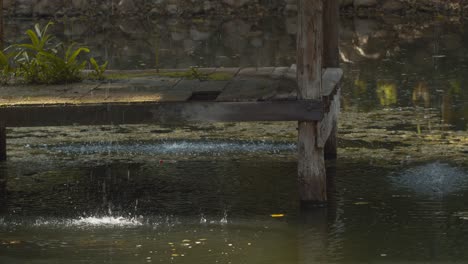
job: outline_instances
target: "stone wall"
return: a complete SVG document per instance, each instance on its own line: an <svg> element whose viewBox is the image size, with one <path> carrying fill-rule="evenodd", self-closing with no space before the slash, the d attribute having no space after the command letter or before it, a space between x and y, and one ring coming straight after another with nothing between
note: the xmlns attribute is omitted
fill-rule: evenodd
<svg viewBox="0 0 468 264"><path fill-rule="evenodd" d="M254 16L294 13L297 9L297 0L3 0L6 12L12 16L23 17L40 16L44 17L57 16L90 16L115 15L119 16L126 15L151 16L183 16L206 15L231 15ZM378 13L384 12L397 13L404 13L417 11L428 12L454 13L458 14L462 13L464 8L468 9L468 0L339 0L342 8L347 13L371 12Z"/></svg>
<svg viewBox="0 0 468 264"><path fill-rule="evenodd" d="M297 21L296 17L262 17L245 19L237 18L176 18L164 19L96 17L91 19L80 17L60 19L48 30L58 39L65 42L76 42L91 48L91 56L101 61L108 61L111 69L160 68L187 68L192 66L209 67L247 67L288 66L296 62L296 41ZM417 65L418 70L433 71L433 59L435 43L423 41L433 37L438 32L445 32L438 40L437 48L450 58L463 58L468 52L468 48L463 45L464 39L468 37L463 31L465 27L456 22L445 25L441 20L425 19L415 20L394 16L390 18L376 18L342 17L340 26L341 44L340 49L343 61L358 63L364 60L375 60L377 64L368 64L380 70L380 59L402 60L407 58L413 62L401 65ZM27 38L25 32L37 23L44 25L49 19L34 19L12 18L5 21L5 46L24 42ZM407 51L408 44L419 42L417 50ZM453 67L445 67L451 71ZM442 26L445 30L437 29Z"/></svg>

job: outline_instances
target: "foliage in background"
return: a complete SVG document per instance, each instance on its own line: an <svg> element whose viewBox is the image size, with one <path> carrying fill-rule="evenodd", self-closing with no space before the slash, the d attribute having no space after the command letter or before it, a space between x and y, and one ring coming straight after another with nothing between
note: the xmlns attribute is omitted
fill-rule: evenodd
<svg viewBox="0 0 468 264"><path fill-rule="evenodd" d="M0 52L0 84L5 84L9 82L10 80L14 75L14 69L10 63L10 55L8 54L6 54L1 51Z"/></svg>
<svg viewBox="0 0 468 264"><path fill-rule="evenodd" d="M90 63L94 71L89 74L90 78L98 80L103 80L105 79L105 75L104 74L107 68L108 64L107 60L104 64L100 65L97 62L94 58L90 58Z"/></svg>
<svg viewBox="0 0 468 264"><path fill-rule="evenodd" d="M95 59L91 58L89 62L82 58L81 54L91 52L88 48L80 46L75 43L67 45L59 41L54 41L55 37L47 32L49 28L54 23L50 22L41 29L37 23L33 29L25 31L29 38L29 43L20 44L16 44L9 47L4 52L0 51L0 82L6 84L10 81L12 77L22 80L29 84L55 84L76 82L80 81L84 78L83 72L89 64L95 69L90 73L90 77L101 80L104 79L104 73L107 67L107 62L99 66Z"/></svg>

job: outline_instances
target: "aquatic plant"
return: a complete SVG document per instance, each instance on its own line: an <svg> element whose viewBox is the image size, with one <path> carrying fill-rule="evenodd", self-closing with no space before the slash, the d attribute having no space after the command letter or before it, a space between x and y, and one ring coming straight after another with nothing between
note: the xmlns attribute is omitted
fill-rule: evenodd
<svg viewBox="0 0 468 264"><path fill-rule="evenodd" d="M81 81L84 77L82 72L88 66L88 61L81 56L81 54L90 52L90 49L74 43L68 44L58 41L53 41L57 38L48 33L48 28L54 24L51 21L42 28L37 24L31 29L25 31L29 38L29 43L15 44L7 48L10 53L4 52L0 53L0 68L1 72L0 81L7 84L12 76L29 84L55 84L75 82ZM104 71L107 69L107 62L100 66L93 57L89 62L94 69L90 76L97 79L104 79Z"/></svg>

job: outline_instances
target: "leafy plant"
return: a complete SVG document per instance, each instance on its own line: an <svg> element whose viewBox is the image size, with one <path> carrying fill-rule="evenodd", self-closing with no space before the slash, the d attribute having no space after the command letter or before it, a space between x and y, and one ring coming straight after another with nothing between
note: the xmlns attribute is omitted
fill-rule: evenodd
<svg viewBox="0 0 468 264"><path fill-rule="evenodd" d="M107 60L104 64L100 65L97 62L94 58L90 58L90 63L94 71L89 74L92 79L103 80L105 79L105 77L104 73L107 69L108 64Z"/></svg>
<svg viewBox="0 0 468 264"><path fill-rule="evenodd" d="M88 61L81 58L81 54L90 52L89 48L80 46L75 43L67 45L61 42L55 41L55 37L48 33L48 29L54 23L50 22L42 28L37 24L31 29L25 31L29 38L29 43L17 44L9 47L15 51L10 54L0 53L0 69L2 73L0 81L7 78L3 76L11 76L11 72L16 76L28 83L43 84L55 84L81 81L83 78L82 71L88 66ZM107 62L99 66L95 59L91 59L90 63L95 69L95 75L100 79L104 78L104 73L107 67ZM6 75L7 70L10 74Z"/></svg>
<svg viewBox="0 0 468 264"><path fill-rule="evenodd" d="M71 44L67 47L61 45L58 52L42 51L37 54L36 59L42 70L42 74L40 78L41 83L54 83L75 82L83 80L81 73L86 67L88 61L80 61L76 58L83 52L88 53L90 50L84 47L80 47L74 48L75 44Z"/></svg>
<svg viewBox="0 0 468 264"><path fill-rule="evenodd" d="M54 38L53 36L47 33L49 27L53 25L55 23L51 22L48 22L44 28L40 29L39 24L35 24L34 28L34 32L32 29L27 30L26 33L29 36L31 43L24 44L20 44L14 45L17 47L25 50L26 52L29 48L29 50L38 52L45 51L47 47L47 46Z"/></svg>
<svg viewBox="0 0 468 264"><path fill-rule="evenodd" d="M7 54L6 54L2 51L0 51L0 84L8 84L8 83L13 76L15 71L13 66L11 65L10 60L11 55Z"/></svg>

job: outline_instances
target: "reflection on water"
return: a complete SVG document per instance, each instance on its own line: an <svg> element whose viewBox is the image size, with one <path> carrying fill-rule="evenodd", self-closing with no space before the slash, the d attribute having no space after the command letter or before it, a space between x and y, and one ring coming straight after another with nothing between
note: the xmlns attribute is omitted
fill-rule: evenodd
<svg viewBox="0 0 468 264"><path fill-rule="evenodd" d="M380 108L413 107L424 109L435 109L439 111L439 119L441 124L449 124L451 129L460 130L467 130L468 107L467 102L467 89L463 89L468 82L465 72L468 66L466 44L468 35L463 30L464 25L458 23L395 21L389 19L392 23L378 21L367 19L356 19L351 23L346 23L342 32L342 57L349 62L341 64L345 69L344 101L343 106L345 111L370 111Z"/></svg>

